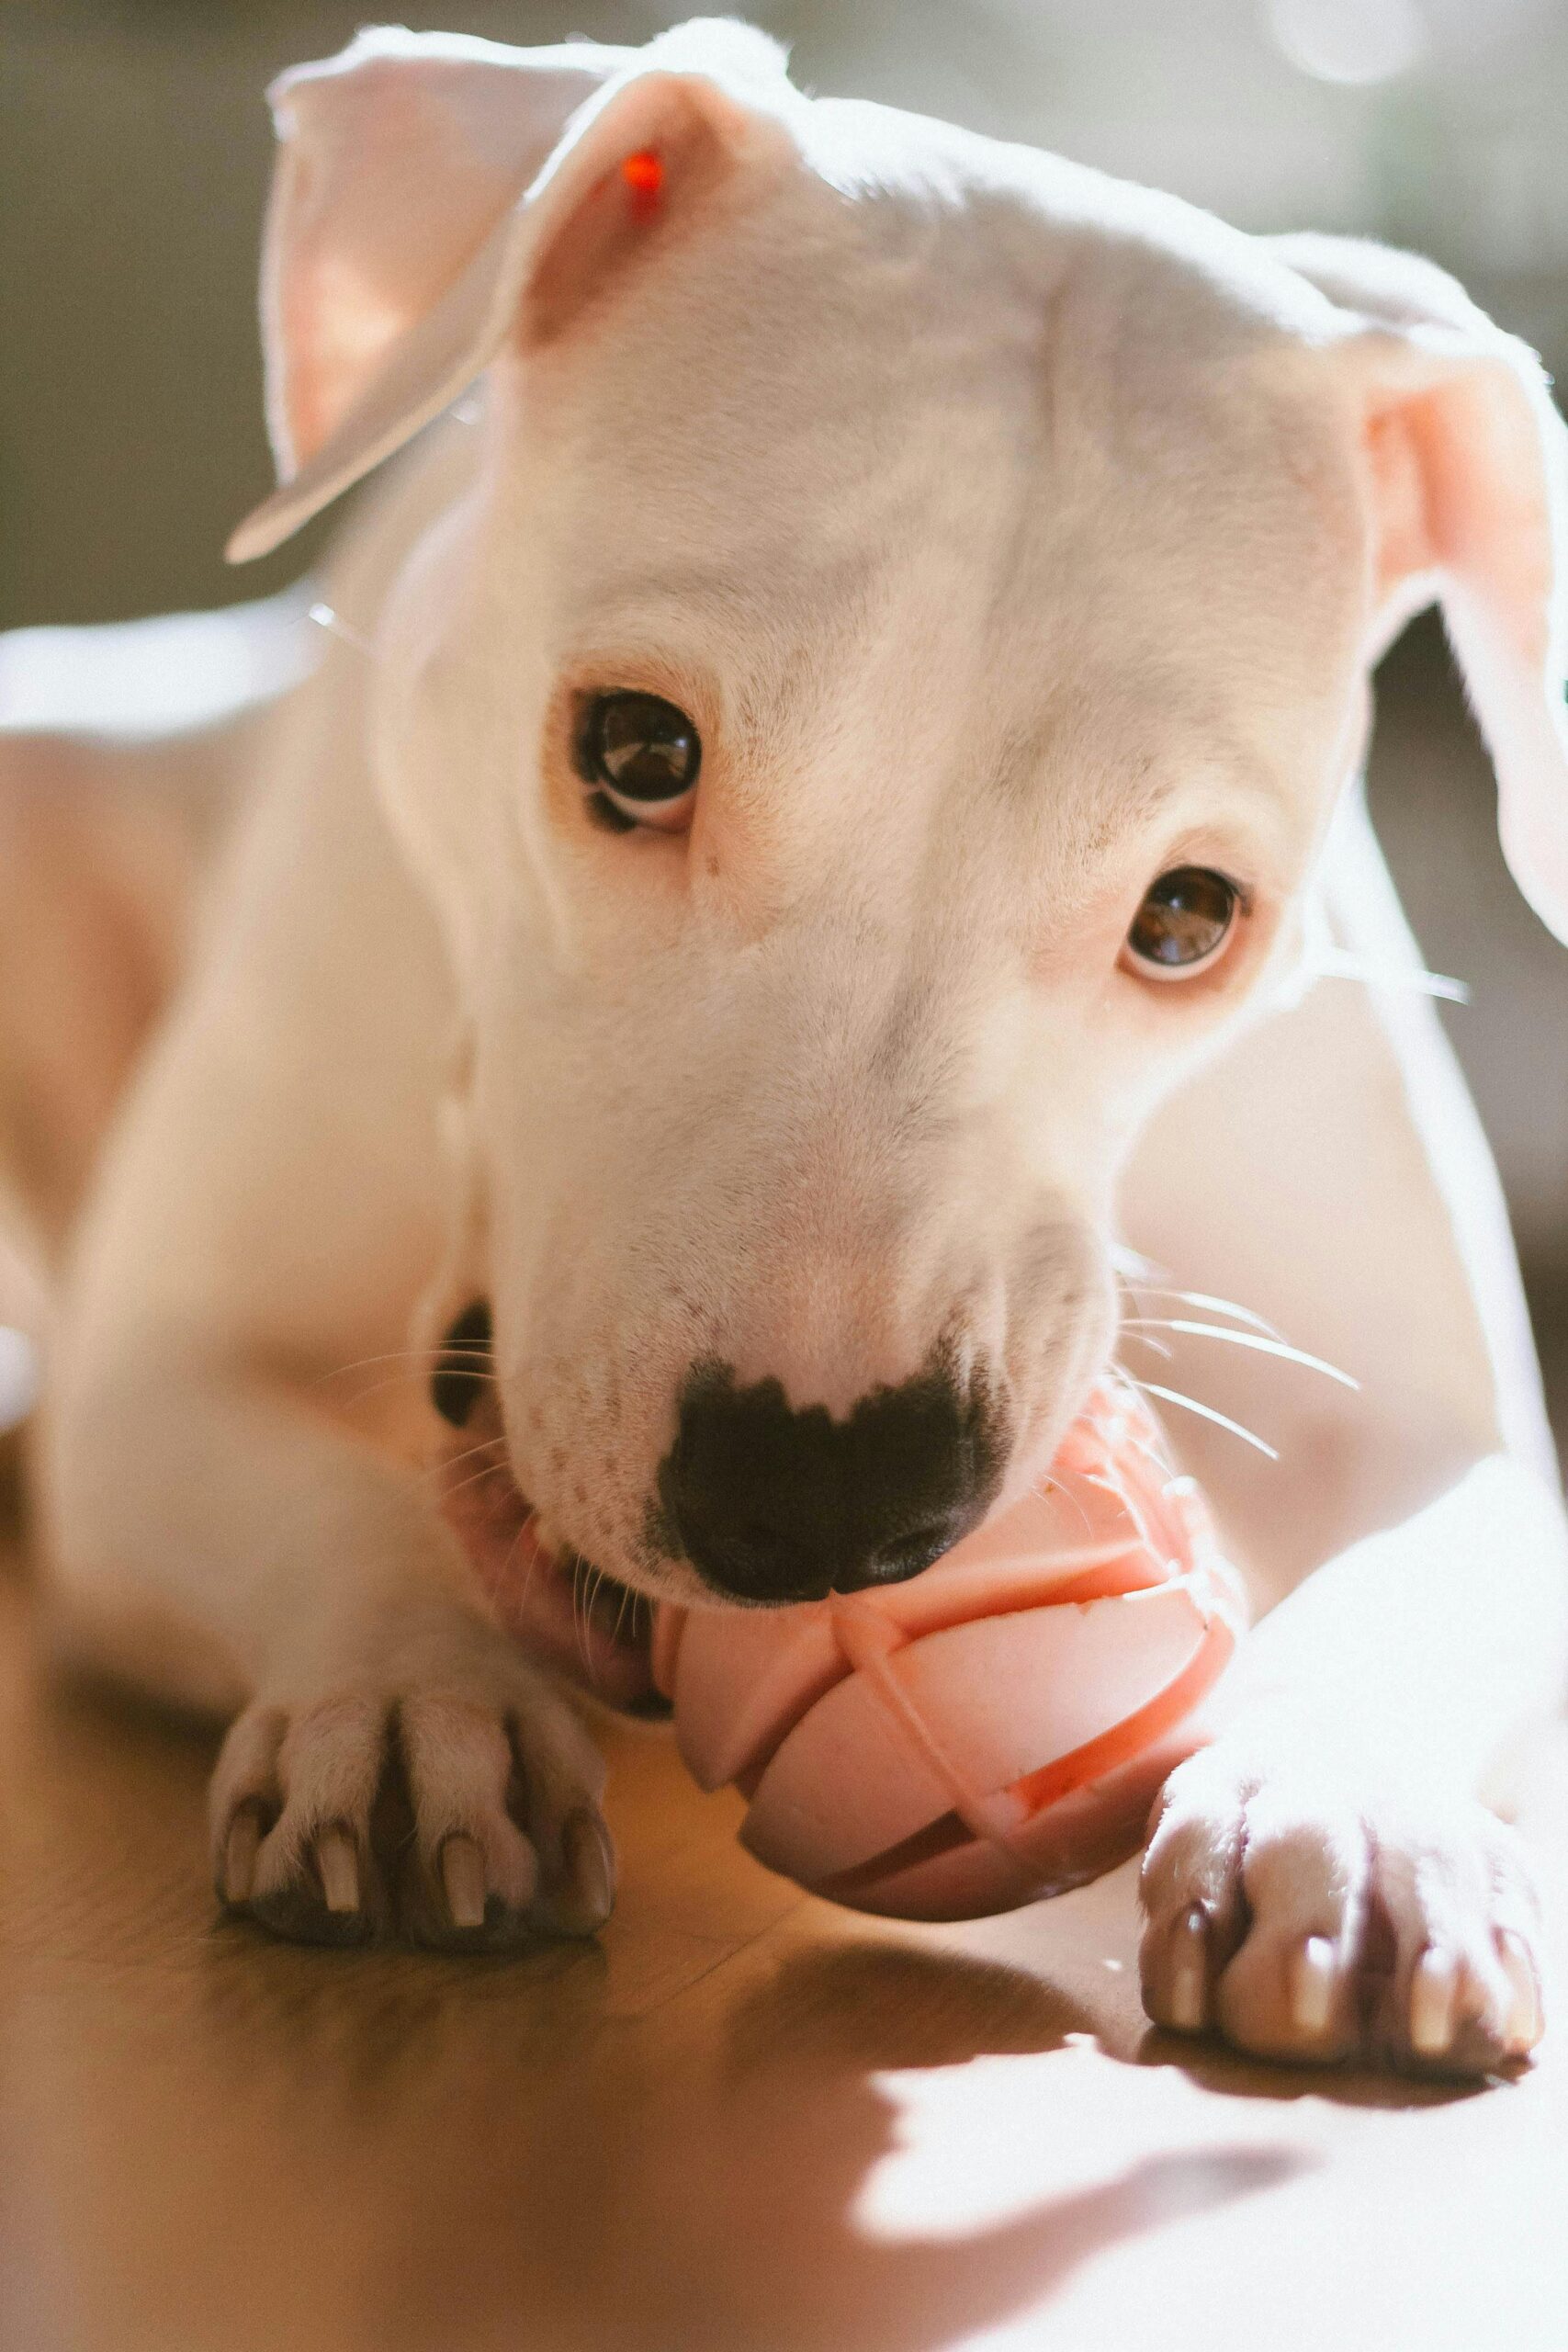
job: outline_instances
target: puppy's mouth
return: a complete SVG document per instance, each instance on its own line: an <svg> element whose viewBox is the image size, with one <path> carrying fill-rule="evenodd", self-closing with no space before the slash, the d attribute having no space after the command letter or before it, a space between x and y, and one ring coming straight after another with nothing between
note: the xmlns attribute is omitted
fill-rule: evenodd
<svg viewBox="0 0 1568 2352"><path fill-rule="evenodd" d="M441 1509L503 1625L529 1653L609 1705L638 1713L660 1712L651 1673L652 1604L646 1598L598 1570L570 1547L552 1542L536 1512L519 1489L502 1455L476 1472L460 1446L441 1465Z"/></svg>
<svg viewBox="0 0 1568 2352"><path fill-rule="evenodd" d="M651 1672L653 1610L649 1600L600 1571L569 1545L554 1541L514 1480L506 1453L498 1399L490 1371L488 1317L470 1308L447 1335L433 1383L434 1401L457 1434L438 1464L441 1509L503 1626L532 1655L609 1706L641 1714L666 1713Z"/></svg>

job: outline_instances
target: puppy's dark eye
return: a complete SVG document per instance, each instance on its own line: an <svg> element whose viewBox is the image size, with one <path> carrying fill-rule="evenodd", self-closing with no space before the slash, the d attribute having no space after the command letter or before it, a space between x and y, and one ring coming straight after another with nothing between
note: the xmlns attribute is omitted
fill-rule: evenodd
<svg viewBox="0 0 1568 2352"><path fill-rule="evenodd" d="M1147 978L1182 978L1214 962L1233 933L1240 902L1238 888L1216 871L1184 865L1163 874L1147 891L1126 937L1126 957L1131 967Z"/></svg>
<svg viewBox="0 0 1568 2352"><path fill-rule="evenodd" d="M637 692L615 692L593 696L583 708L576 745L579 773L625 822L673 830L685 820L701 763L701 743L694 725L686 714L663 698Z"/></svg>

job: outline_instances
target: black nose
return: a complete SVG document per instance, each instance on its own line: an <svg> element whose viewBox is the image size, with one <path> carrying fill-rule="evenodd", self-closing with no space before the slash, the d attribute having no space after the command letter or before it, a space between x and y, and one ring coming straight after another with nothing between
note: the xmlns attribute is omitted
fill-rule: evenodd
<svg viewBox="0 0 1568 2352"><path fill-rule="evenodd" d="M730 1366L709 1363L694 1367L682 1390L676 1439L659 1471L660 1499L678 1542L705 1581L729 1598L778 1604L908 1579L928 1566L979 1521L998 1485L1003 1447L998 1420L983 1384L961 1391L945 1365L926 1371L899 1387L881 1389L862 1399L846 1420L835 1421L824 1407L793 1410L776 1379L739 1388Z"/></svg>

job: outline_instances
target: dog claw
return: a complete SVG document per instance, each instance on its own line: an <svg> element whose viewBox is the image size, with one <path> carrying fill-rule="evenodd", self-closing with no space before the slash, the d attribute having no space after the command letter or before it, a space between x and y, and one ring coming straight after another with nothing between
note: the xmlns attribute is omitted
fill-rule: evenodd
<svg viewBox="0 0 1568 2352"><path fill-rule="evenodd" d="M1497 1937L1498 1953L1512 1991L1512 2002L1504 2039L1510 2054L1523 2054L1535 2047L1542 2033L1541 2004L1535 1972L1522 1939L1514 1930L1506 1930Z"/></svg>
<svg viewBox="0 0 1568 2352"><path fill-rule="evenodd" d="M235 1814L230 1827L224 1851L221 1891L223 1898L230 1905L239 1906L248 1903L254 1889L256 1860L261 1838L261 1821L254 1806L246 1804Z"/></svg>
<svg viewBox="0 0 1568 2352"><path fill-rule="evenodd" d="M1291 1980L1291 2013L1294 2027L1303 2035L1321 2035L1328 2025L1332 2010L1337 1964L1335 1946L1328 1938L1309 1935L1295 1956Z"/></svg>
<svg viewBox="0 0 1568 2352"><path fill-rule="evenodd" d="M1412 1975L1409 2007L1410 2045L1418 2055L1436 2058L1446 2054L1453 2043L1459 1977L1457 1962L1452 1955L1431 1946L1420 1954Z"/></svg>
<svg viewBox="0 0 1568 2352"><path fill-rule="evenodd" d="M358 1857L353 1838L345 1828L335 1826L323 1830L316 1844L316 1860L327 1909L334 1915L356 1914L360 1907Z"/></svg>
<svg viewBox="0 0 1568 2352"><path fill-rule="evenodd" d="M441 1876L451 1922L457 1929L471 1929L484 1926L487 1896L485 1864L480 1849L472 1838L460 1833L449 1836L442 1845L440 1858Z"/></svg>
<svg viewBox="0 0 1568 2352"><path fill-rule="evenodd" d="M1173 1930L1167 2006L1169 2024L1178 2030L1193 2033L1201 2031L1207 2019L1207 1919L1201 1905L1193 1905Z"/></svg>
<svg viewBox="0 0 1568 2352"><path fill-rule="evenodd" d="M584 1807L570 1816L562 1831L562 1847L568 1883L555 1907L561 1925L570 1932L592 1933L604 1924L613 1907L615 1885L614 1851L603 1822L594 1811Z"/></svg>

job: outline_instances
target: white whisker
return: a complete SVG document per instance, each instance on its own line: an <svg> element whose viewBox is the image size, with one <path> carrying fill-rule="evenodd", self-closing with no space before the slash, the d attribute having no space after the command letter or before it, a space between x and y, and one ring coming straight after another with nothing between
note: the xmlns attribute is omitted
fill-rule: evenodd
<svg viewBox="0 0 1568 2352"><path fill-rule="evenodd" d="M1190 1411L1237 1436L1272 1461L1280 1459L1278 1451L1252 1431L1224 1414L1185 1395L1156 1384L1139 1380L1128 1372L1125 1376L1143 1392Z"/></svg>
<svg viewBox="0 0 1568 2352"><path fill-rule="evenodd" d="M431 1351L406 1349L383 1352L353 1361L320 1374L311 1385L321 1385L360 1371L371 1370L389 1363L407 1364L412 1362L429 1363Z"/></svg>
<svg viewBox="0 0 1568 2352"><path fill-rule="evenodd" d="M1151 1297L1169 1299L1212 1313L1219 1313L1275 1339L1281 1336L1276 1328L1257 1313L1215 1295L1140 1283L1127 1286Z"/></svg>
<svg viewBox="0 0 1568 2352"><path fill-rule="evenodd" d="M1109 1252L1112 1269L1118 1279L1127 1282L1141 1282L1149 1277L1167 1273L1169 1270L1122 1242L1111 1243Z"/></svg>
<svg viewBox="0 0 1568 2352"><path fill-rule="evenodd" d="M1138 1542L1147 1548L1151 1540L1146 1518L1134 1493L1128 1485L1111 1477L1103 1478L1091 1475L1089 1482L1100 1487L1133 1521Z"/></svg>
<svg viewBox="0 0 1568 2352"><path fill-rule="evenodd" d="M482 1464L463 1479L443 1487L440 1498L443 1502L448 1501L499 1471L506 1469L504 1462L491 1461Z"/></svg>
<svg viewBox="0 0 1568 2352"><path fill-rule="evenodd" d="M309 607L308 619L325 632L336 637L372 662L378 658L373 644L364 634L350 625L327 603L319 601Z"/></svg>
<svg viewBox="0 0 1568 2352"><path fill-rule="evenodd" d="M494 1453L504 1449L506 1442L504 1436L497 1435L482 1441L455 1454L439 1458L430 1464L420 1475L420 1485L430 1485L440 1481L453 1470L486 1453ZM486 1470L497 1465L491 1463L483 1465Z"/></svg>
<svg viewBox="0 0 1568 2352"><path fill-rule="evenodd" d="M592 1598L587 1588L587 1581L594 1573L591 1566L582 1562L580 1555L574 1562L572 1572L572 1600L574 1630L585 1677L592 1679L592 1659L589 1619Z"/></svg>
<svg viewBox="0 0 1568 2352"><path fill-rule="evenodd" d="M400 1368L378 1381L368 1382L355 1391L342 1408L351 1411L389 1389L406 1384L426 1385L444 1358L472 1353L477 1361L460 1367L464 1378L498 1387L500 1383L491 1365L490 1351L461 1346L452 1350L410 1349L387 1351L346 1363L319 1374L310 1385L315 1388L345 1379L354 1374L393 1363Z"/></svg>
<svg viewBox="0 0 1568 2352"><path fill-rule="evenodd" d="M536 1510L529 1506L510 1545L502 1566L501 1580L502 1584L510 1574L518 1553L538 1517ZM540 1546L530 1546L528 1561L516 1607L520 1615L525 1605L532 1580L541 1556Z"/></svg>
<svg viewBox="0 0 1568 2352"><path fill-rule="evenodd" d="M591 1634L593 1611L607 1581L607 1572L592 1564L590 1568L590 1579L584 1612L584 1634ZM585 1657L585 1668L592 1680L597 1679L591 1657Z"/></svg>
<svg viewBox="0 0 1568 2352"><path fill-rule="evenodd" d="M1457 978L1417 968L1373 963L1335 947L1326 947L1318 952L1311 967L1317 977L1353 980L1368 986L1411 993L1419 993L1434 999L1462 1004L1471 1002L1471 991L1467 984Z"/></svg>
<svg viewBox="0 0 1568 2352"><path fill-rule="evenodd" d="M417 1372L408 1371L388 1375L380 1381L369 1383L351 1394L340 1408L351 1411L362 1404L391 1388L416 1383L422 1390L428 1387L429 1371L423 1368ZM493 1375L463 1368L461 1377L478 1382L489 1382L493 1385L500 1386Z"/></svg>
<svg viewBox="0 0 1568 2352"><path fill-rule="evenodd" d="M1352 1376L1325 1361L1294 1348L1280 1340L1182 1318L1128 1318L1122 1327L1137 1337L1141 1329L1156 1329L1213 1339L1313 1370L1352 1390L1359 1390L1359 1383Z"/></svg>
<svg viewBox="0 0 1568 2352"><path fill-rule="evenodd" d="M1034 1491L1043 1495L1053 1491L1062 1496L1075 1509L1083 1523L1086 1532L1093 1536L1093 1522L1081 1499L1065 1479L1053 1476L1048 1468L1037 1483Z"/></svg>

